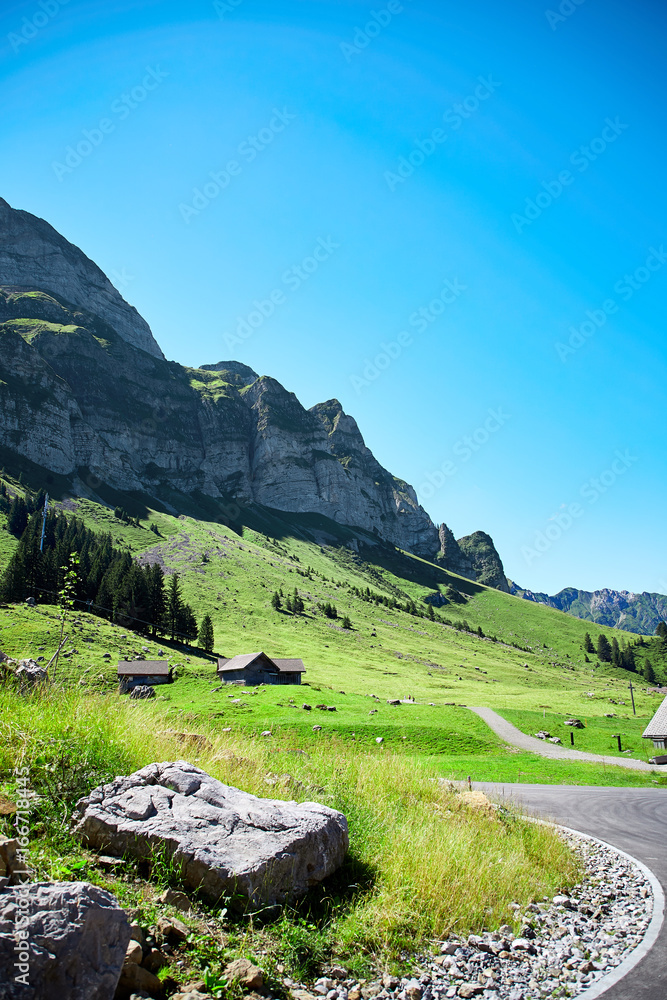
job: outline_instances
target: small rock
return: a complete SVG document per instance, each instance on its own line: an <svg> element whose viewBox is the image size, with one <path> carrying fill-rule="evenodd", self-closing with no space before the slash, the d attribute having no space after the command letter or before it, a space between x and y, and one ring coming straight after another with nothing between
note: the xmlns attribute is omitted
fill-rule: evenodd
<svg viewBox="0 0 667 1000"><path fill-rule="evenodd" d="M157 923L157 928L162 937L173 942L179 943L187 939L190 932L187 926L181 921L175 918L160 917Z"/></svg>
<svg viewBox="0 0 667 1000"><path fill-rule="evenodd" d="M152 947L141 963L144 968L156 975L162 968L168 964L168 961L165 955L159 950Z"/></svg>
<svg viewBox="0 0 667 1000"><path fill-rule="evenodd" d="M160 902L173 907L186 913L190 912L192 908L191 902L188 896L183 892L171 889L167 889L159 898Z"/></svg>
<svg viewBox="0 0 667 1000"><path fill-rule="evenodd" d="M264 979L262 971L256 966L246 959L237 959L227 965L224 971L225 978L238 983L242 986L250 990L262 990L264 983Z"/></svg>
<svg viewBox="0 0 667 1000"><path fill-rule="evenodd" d="M116 993L117 1000L119 1000L137 992L155 997L163 997L163 987L161 981L154 975L146 969L139 965L125 962L123 965Z"/></svg>
<svg viewBox="0 0 667 1000"><path fill-rule="evenodd" d="M140 943L134 940L130 940L127 947L125 959L125 963L141 965L142 964L143 956L143 949Z"/></svg>
<svg viewBox="0 0 667 1000"><path fill-rule="evenodd" d="M471 983L466 983L458 987L458 996L466 1000L470 1000L470 998L476 997L484 992L485 987L479 984Z"/></svg>
<svg viewBox="0 0 667 1000"><path fill-rule="evenodd" d="M530 954L536 954L536 950L533 944L525 938L516 938L511 945L511 949L514 951L522 951L527 952Z"/></svg>

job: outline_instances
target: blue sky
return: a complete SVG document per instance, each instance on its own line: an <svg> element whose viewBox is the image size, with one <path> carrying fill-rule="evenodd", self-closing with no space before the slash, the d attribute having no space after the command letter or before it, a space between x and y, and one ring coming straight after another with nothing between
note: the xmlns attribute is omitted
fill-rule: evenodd
<svg viewBox="0 0 667 1000"><path fill-rule="evenodd" d="M447 521L457 537L481 528L493 535L509 576L528 588L554 592L565 586L667 592L667 544L664 531L667 241L667 192L665 186L665 12L658 3L574 2L455 3L424 0L353 0L88 2L47 0L1 7L0 64L3 111L1 194L13 205L45 218L100 265L149 322L167 357L191 366L234 358L278 379L308 406L334 396L356 417L369 447L393 473L412 483L435 522Z"/></svg>

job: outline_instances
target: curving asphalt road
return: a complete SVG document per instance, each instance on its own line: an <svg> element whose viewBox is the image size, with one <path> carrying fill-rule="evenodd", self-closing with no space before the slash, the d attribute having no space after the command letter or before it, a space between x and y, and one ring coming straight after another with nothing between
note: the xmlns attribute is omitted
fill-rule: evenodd
<svg viewBox="0 0 667 1000"><path fill-rule="evenodd" d="M516 802L528 814L556 822L602 840L630 854L649 868L661 884L663 891L667 896L667 789L619 788L584 786L560 786L474 783L474 787L483 791L493 799ZM661 928L657 941L645 957L622 980L603 992L604 1000L667 1000L667 920Z"/></svg>
<svg viewBox="0 0 667 1000"><path fill-rule="evenodd" d="M494 732L511 745L553 759L568 759L608 765L613 765L639 771L661 773L660 766L652 765L642 761L625 757L604 756L556 745L534 738L523 733L491 708L474 707L469 710L476 713ZM663 999L667 1000L667 993Z"/></svg>

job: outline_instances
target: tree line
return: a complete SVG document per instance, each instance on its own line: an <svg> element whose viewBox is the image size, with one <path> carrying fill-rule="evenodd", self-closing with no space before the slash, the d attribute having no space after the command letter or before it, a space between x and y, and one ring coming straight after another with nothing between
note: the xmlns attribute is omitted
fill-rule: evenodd
<svg viewBox="0 0 667 1000"><path fill-rule="evenodd" d="M5 491L0 489L0 502L8 516L8 528L20 540L0 580L0 595L6 602L19 602L31 597L40 603L53 604L58 602L68 567L72 564L77 572L72 598L91 613L138 632L156 637L163 636L192 643L198 641L207 652L213 651L214 637L211 617L205 614L199 626L191 606L184 600L179 576L176 572L166 579L160 564L140 565L128 551L114 547L111 534L95 534L81 520L50 509L43 515L45 495L17 497L9 503Z"/></svg>
<svg viewBox="0 0 667 1000"><path fill-rule="evenodd" d="M610 663L612 666L641 674L648 683L655 683L656 679L655 669L650 659L646 656L641 663L641 657L640 648L646 645L645 640L641 636L635 644L625 643L621 646L615 636L611 641L603 634L599 634L595 645L588 631L584 638L584 653L593 653L601 663ZM660 638L663 650L667 651L667 625L663 621L656 627L656 635ZM586 654L585 661L590 662Z"/></svg>

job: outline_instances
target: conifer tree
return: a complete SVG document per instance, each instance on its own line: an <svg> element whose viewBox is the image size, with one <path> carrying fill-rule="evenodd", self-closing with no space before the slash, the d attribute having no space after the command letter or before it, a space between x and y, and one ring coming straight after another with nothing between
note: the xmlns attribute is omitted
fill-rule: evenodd
<svg viewBox="0 0 667 1000"><path fill-rule="evenodd" d="M183 610L183 602L181 590L179 574L175 572L170 578L167 587L165 617L168 632L171 640L174 640L179 629L179 625Z"/></svg>
<svg viewBox="0 0 667 1000"><path fill-rule="evenodd" d="M595 653L595 648L592 642L592 640L590 635L587 631L584 638L584 651L587 653Z"/></svg>
<svg viewBox="0 0 667 1000"><path fill-rule="evenodd" d="M209 614L206 614L202 620L199 632L199 645L208 653L212 653L214 646L214 632L212 620Z"/></svg>
<svg viewBox="0 0 667 1000"><path fill-rule="evenodd" d="M656 677L654 669L650 660L646 658L643 665L642 672L643 676L649 684L655 683Z"/></svg>
<svg viewBox="0 0 667 1000"><path fill-rule="evenodd" d="M274 610L280 611L282 607L282 603L280 595L276 590L273 595L271 600L271 604Z"/></svg>
<svg viewBox="0 0 667 1000"><path fill-rule="evenodd" d="M611 662L613 666L617 667L621 667L621 653L620 649L619 644L616 638L614 637L611 644Z"/></svg>
<svg viewBox="0 0 667 1000"><path fill-rule="evenodd" d="M612 647L604 634L600 634L597 643L597 655L600 661L605 662L611 662Z"/></svg>
<svg viewBox="0 0 667 1000"><path fill-rule="evenodd" d="M9 512L8 521L8 529L12 535L20 539L28 524L28 509L23 497L16 496L12 502Z"/></svg>

